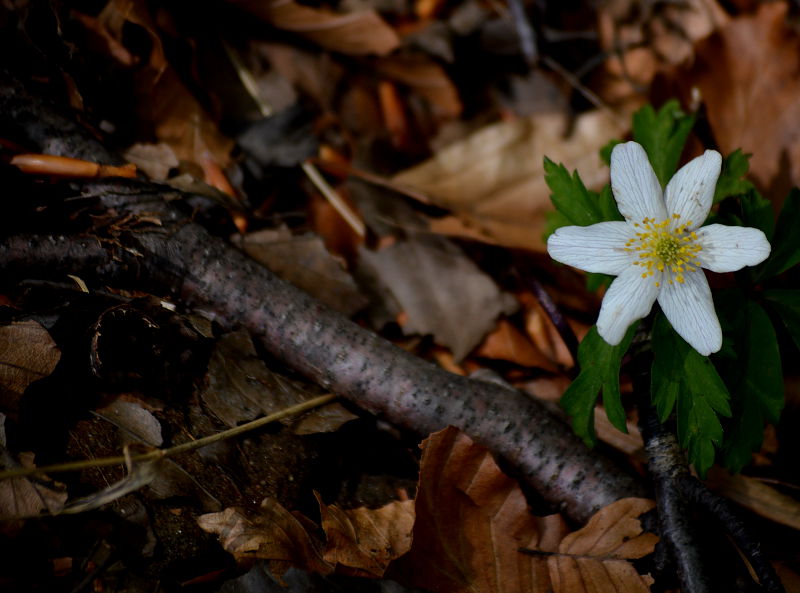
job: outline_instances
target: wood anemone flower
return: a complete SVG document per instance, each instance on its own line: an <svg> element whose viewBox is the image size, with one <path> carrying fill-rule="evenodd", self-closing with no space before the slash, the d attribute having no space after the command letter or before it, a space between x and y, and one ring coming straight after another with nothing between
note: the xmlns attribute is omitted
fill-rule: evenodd
<svg viewBox="0 0 800 593"><path fill-rule="evenodd" d="M625 220L603 222L584 227L570 226L557 229L548 240L548 253L557 261L587 271L617 276L604 296L597 323L598 333L611 345L619 344L631 323L648 315L656 299L676 332L703 356L720 350L722 333L714 308L709 286L702 268L715 272L730 272L762 262L770 254L770 245L763 233L755 228L713 224L702 227L712 205L715 187L721 168L721 155L710 149L677 171L663 191L643 148L634 141L616 145L611 156L611 186L618 207Z"/></svg>

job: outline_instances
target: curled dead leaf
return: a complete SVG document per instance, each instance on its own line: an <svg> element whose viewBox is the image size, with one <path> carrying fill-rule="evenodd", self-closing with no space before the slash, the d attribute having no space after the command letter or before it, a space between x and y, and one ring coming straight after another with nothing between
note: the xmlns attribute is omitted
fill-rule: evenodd
<svg viewBox="0 0 800 593"><path fill-rule="evenodd" d="M250 516L240 509L228 508L221 512L203 515L197 519L200 527L219 536L221 545L240 562L258 559L269 560L272 573L281 574L291 566L328 575L334 571L347 574L380 577L390 562L406 552L410 547L414 513L414 501L395 501L377 509L360 508L345 510L335 505L326 506L318 496L326 543L319 537L317 525L298 513L291 513L272 498L263 500L258 515Z"/></svg>
<svg viewBox="0 0 800 593"><path fill-rule="evenodd" d="M382 576L390 562L406 553L410 548L415 514L413 500L395 501L377 509L371 509L364 507L346 510L334 505L326 506L317 494L322 518L322 526L326 534L327 542L324 558L328 562L353 569L353 573L376 577Z"/></svg>
<svg viewBox="0 0 800 593"><path fill-rule="evenodd" d="M272 573L280 575L291 566L297 566L324 574L332 573L334 567L323 559L323 544L316 536L312 536L300 520L272 498L266 498L261 503L258 516L250 517L241 509L229 508L217 513L210 513L198 517L198 523L202 529L217 535L223 548L235 557L238 563L245 563L256 559L269 560Z"/></svg>
<svg viewBox="0 0 800 593"><path fill-rule="evenodd" d="M398 574L407 575L412 585L448 592L504 592L543 593L551 591L569 593L585 591L649 592L649 577L639 575L629 561L651 553L657 540L656 536L643 532L637 516L654 507L653 501L642 499L624 499L600 510L583 529L570 534L561 516L533 517L517 483L500 471L489 452L455 429L451 427L432 435L425 441L420 473L420 484L416 507L417 517L411 551L397 563Z"/></svg>
<svg viewBox="0 0 800 593"><path fill-rule="evenodd" d="M386 55L398 47L400 43L397 33L373 10L363 10L340 14L288 0L228 0L240 8L280 29L296 33L309 39L326 49L352 55Z"/></svg>

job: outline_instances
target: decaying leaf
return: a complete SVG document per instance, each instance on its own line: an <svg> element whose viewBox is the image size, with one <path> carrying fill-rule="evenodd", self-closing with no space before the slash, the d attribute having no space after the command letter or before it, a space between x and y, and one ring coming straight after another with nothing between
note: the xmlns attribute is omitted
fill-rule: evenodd
<svg viewBox="0 0 800 593"><path fill-rule="evenodd" d="M201 103L194 96L167 59L160 32L150 8L146 3L134 0L110 0L96 18L83 16L80 20L89 31L95 33L100 41L105 44L107 53L115 57L126 65L136 65L134 87L139 95L136 104L141 127L151 127L154 137L167 144L178 158L197 163L205 170L212 161L219 166L227 165L233 141L221 134ZM139 59L125 44L130 24L140 28L146 35L150 43L150 50L147 54L147 60L137 65Z"/></svg>
<svg viewBox="0 0 800 593"><path fill-rule="evenodd" d="M4 480L0 481L0 521L5 521L39 516L44 513L51 514L56 514L61 511L67 499L68 495L61 484L40 477L28 478L23 477ZM34 467L34 453L24 452L19 454L20 463L21 467ZM0 460L0 467L10 469L8 460ZM4 432L4 428L0 425L0 431Z"/></svg>
<svg viewBox="0 0 800 593"><path fill-rule="evenodd" d="M292 426L292 430L294 434L301 435L316 434L326 432L332 432L336 430L344 424L359 417L351 412L337 401L329 404L315 409L311 412L302 416Z"/></svg>
<svg viewBox="0 0 800 593"><path fill-rule="evenodd" d="M399 241L376 251L361 249L360 254L362 269L370 276L377 279L388 306L395 302L407 317L401 328L407 334L433 335L436 342L449 348L457 360L463 359L483 338L501 313L510 312L499 288L490 277L481 270L455 245L442 237L428 236Z"/></svg>
<svg viewBox="0 0 800 593"><path fill-rule="evenodd" d="M598 188L608 180L608 171L599 158L598 151L612 138L621 136L624 132L606 113L588 112L578 117L571 126L565 115L549 113L491 125L444 149L428 160L395 176L392 181L402 185L410 186L428 195L432 203L453 211L456 218L447 218L432 222L432 229L443 233L476 238L500 245L543 251L544 213L552 209L549 198L550 193L544 180L543 161L545 155L571 169L578 169L587 187Z"/></svg>
<svg viewBox="0 0 800 593"><path fill-rule="evenodd" d="M13 323L0 327L0 410L17 411L19 401L28 385L51 374L60 359L60 351L46 329L36 321L29 320Z"/></svg>
<svg viewBox="0 0 800 593"><path fill-rule="evenodd" d="M247 254L267 267L277 275L314 296L334 309L348 316L352 315L367 304L367 300L338 260L328 251L320 237L309 233L304 235L296 236L285 228L258 231L233 239Z"/></svg>
<svg viewBox="0 0 800 593"><path fill-rule="evenodd" d="M408 575L414 585L446 592L554 592L606 591L624 593L649 591L650 578L639 575L629 561L652 553L657 536L643 533L637 517L654 506L653 501L642 499L623 499L599 511L583 529L570 534L564 521L557 515L540 518L532 516L523 495L515 481L501 473L488 451L452 427L431 435L425 442L416 509L417 515L411 552L399 562L399 574Z"/></svg>
<svg viewBox="0 0 800 593"><path fill-rule="evenodd" d="M391 561L406 553L411 548L411 538L415 515L413 500L392 502L378 509L359 508L346 510L334 505L328 506L317 496L321 511L322 525L326 535L327 541L324 557L327 562L353 569L358 574L377 577L382 576Z"/></svg>
<svg viewBox="0 0 800 593"><path fill-rule="evenodd" d="M739 474L731 474L720 468L712 467L709 473L707 482L710 488L729 499L761 516L800 531L800 502L756 478Z"/></svg>
<svg viewBox="0 0 800 593"><path fill-rule="evenodd" d="M384 59L376 63L377 72L407 86L426 99L435 115L442 119L448 119L458 117L462 110L462 104L454 85L442 67L432 60L421 55L399 55Z"/></svg>
<svg viewBox="0 0 800 593"><path fill-rule="evenodd" d="M666 67L691 60L695 51L695 43L725 24L730 17L716 0L686 0L679 3L651 4L644 6L637 2L629 0L614 0L604 4L603 9L598 12L600 45L610 54L603 66L608 80L603 80L600 94L607 101L617 106L627 102L630 107L637 108L647 99L644 92L655 76Z"/></svg>
<svg viewBox="0 0 800 593"><path fill-rule="evenodd" d="M221 545L241 563L257 559L268 560L273 573L280 575L293 565L324 574L331 574L335 568L323 559L323 543L315 536L311 535L304 524L275 500L267 497L261 504L259 514L251 519L241 509L229 508L217 513L206 514L197 518L201 528L218 536Z"/></svg>
<svg viewBox="0 0 800 593"><path fill-rule="evenodd" d="M687 75L680 77L679 84L695 86L700 90L714 136L723 154L728 154L739 148L753 155L750 161L750 176L764 193L781 201L790 187L800 184L800 144L796 141L800 130L800 78L796 77L800 66L800 36L787 23L787 2L763 3L755 14L736 18L697 46L696 57Z"/></svg>
<svg viewBox="0 0 800 593"><path fill-rule="evenodd" d="M327 506L319 501L326 541L319 537L317 525L298 513L291 513L273 499L268 498L262 501L259 514L253 517L247 516L242 510L231 508L199 517L198 522L203 529L218 535L222 546L240 562L256 559L269 560L272 573L280 575L291 566L326 574L336 571L354 574L381 576L390 561L405 553L409 547L414 516L413 501L396 501L377 509L364 508L344 510L335 505Z"/></svg>
<svg viewBox="0 0 800 593"><path fill-rule="evenodd" d="M374 10L362 10L344 14L335 13L321 8L316 8L291 0L228 0L233 4L280 29L296 33L309 39L326 49L352 55L365 55L369 54L386 55L398 47L400 43L398 35Z"/></svg>
<svg viewBox="0 0 800 593"><path fill-rule="evenodd" d="M206 386L201 395L202 400L211 412L230 427L252 420L262 414L268 415L306 400L314 396L297 386L289 379L269 369L257 354L249 333L243 329L220 337L209 361ZM333 431L356 417L337 403L331 404L302 416L302 428L298 427L299 433L324 432ZM292 423L292 419L285 419L285 423Z"/></svg>
<svg viewBox="0 0 800 593"><path fill-rule="evenodd" d="M138 402L118 399L107 406L96 411L95 414L115 425L120 430L120 434L123 444L139 443L158 448L163 442L160 424L153 414L147 410Z"/></svg>
<svg viewBox="0 0 800 593"><path fill-rule="evenodd" d="M539 368L555 372L557 368L555 364L510 322L506 319L501 319L493 331L488 335L475 353L477 356L508 361L522 366Z"/></svg>

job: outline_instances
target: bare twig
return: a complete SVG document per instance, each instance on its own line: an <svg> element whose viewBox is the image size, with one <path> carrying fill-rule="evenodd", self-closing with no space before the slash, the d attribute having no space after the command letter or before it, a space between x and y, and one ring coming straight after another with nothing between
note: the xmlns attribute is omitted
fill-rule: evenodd
<svg viewBox="0 0 800 593"><path fill-rule="evenodd" d="M16 468L11 470L0 471L0 480L16 478L37 474L44 474L80 471L89 468L103 467L149 461L173 457L194 450L249 432L282 419L302 413L331 402L337 398L332 394L326 394L289 407L269 415L215 434L164 449L154 449L142 454L117 456L88 460L84 460L37 467Z"/></svg>

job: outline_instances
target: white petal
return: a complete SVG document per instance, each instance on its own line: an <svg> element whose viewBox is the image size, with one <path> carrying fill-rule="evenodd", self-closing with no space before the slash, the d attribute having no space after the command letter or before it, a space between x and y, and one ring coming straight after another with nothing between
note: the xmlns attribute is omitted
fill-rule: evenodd
<svg viewBox="0 0 800 593"><path fill-rule="evenodd" d="M605 341L612 345L616 345L620 343L630 325L635 321L648 315L659 291L655 284L659 279L659 273L642 279L641 267L631 266L615 279L604 296L597 323L598 332Z"/></svg>
<svg viewBox="0 0 800 593"><path fill-rule="evenodd" d="M618 275L632 264L634 258L630 251L625 251L625 242L635 236L635 229L624 221L608 221L584 227L576 226L560 227L548 239L548 252L554 260L590 272Z"/></svg>
<svg viewBox="0 0 800 593"><path fill-rule="evenodd" d="M665 275L658 301L664 313L677 333L700 354L706 356L720 349L722 342L721 328L715 312L709 286L702 269L684 273L685 283L674 282L670 284Z"/></svg>
<svg viewBox="0 0 800 593"><path fill-rule="evenodd" d="M697 254L703 268L719 273L736 271L746 266L751 266L759 264L767 258L771 249L770 245L762 231L749 227L729 226L718 224L712 224L697 230L698 241L702 246L702 250Z"/></svg>
<svg viewBox="0 0 800 593"><path fill-rule="evenodd" d="M611 182L612 190L620 212L627 220L640 223L644 218L648 217L660 221L666 219L666 211L664 205L661 186L649 161L645 150L638 144L634 142L628 142L614 146L611 156Z"/></svg>
<svg viewBox="0 0 800 593"><path fill-rule="evenodd" d="M668 184L664 194L666 207L670 215L676 214L681 217L675 220L672 227L685 225L691 221L690 229L695 229L704 223L712 204L716 183L720 173L721 165L721 156L717 151L708 150L702 155L694 159L678 170Z"/></svg>

